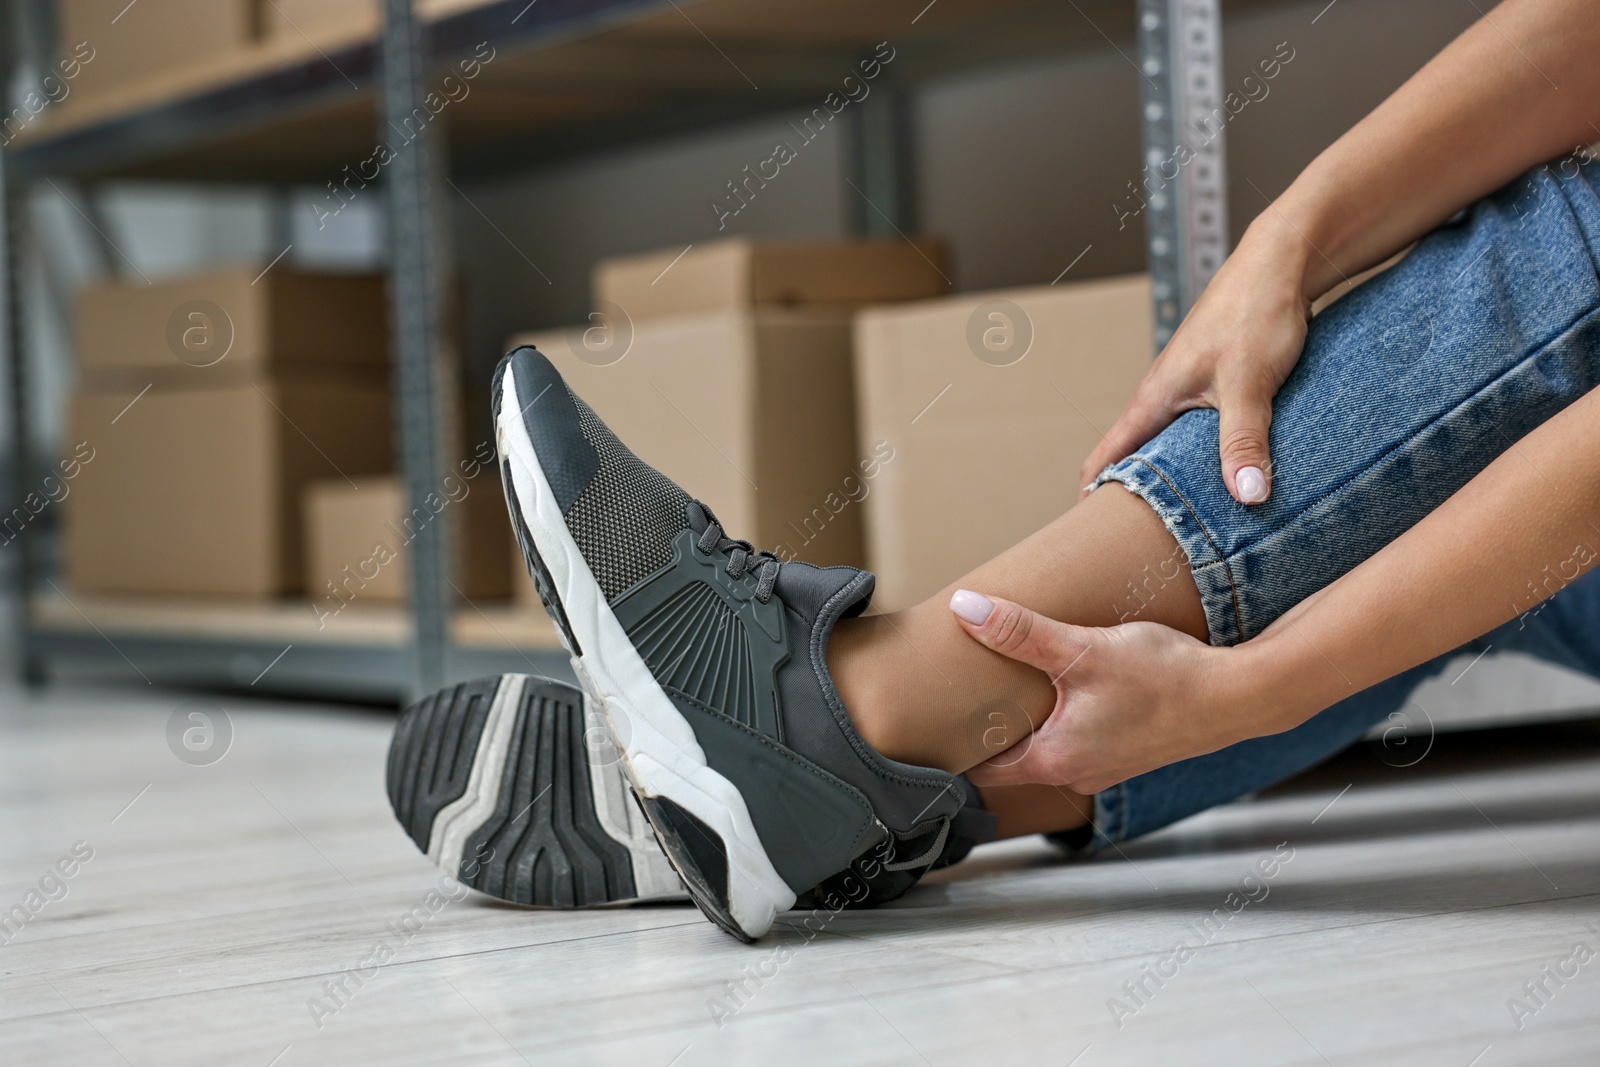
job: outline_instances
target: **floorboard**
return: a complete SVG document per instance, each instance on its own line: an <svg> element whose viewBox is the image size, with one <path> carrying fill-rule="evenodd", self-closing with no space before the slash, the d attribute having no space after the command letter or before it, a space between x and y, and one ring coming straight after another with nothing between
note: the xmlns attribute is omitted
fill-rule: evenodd
<svg viewBox="0 0 1600 1067"><path fill-rule="evenodd" d="M889 908L813 918L793 912L759 945L740 946L682 906L565 914L512 908L473 894L428 902L440 881L390 817L381 782L391 713L149 690L58 688L39 694L0 690L0 909L21 902L62 857L93 852L0 952L0 1062L32 1065L619 1064L670 1067L727 1063L863 1065L1403 1064L1466 1067L1600 1062L1600 725L1591 722L1441 737L1420 764L1394 769L1360 747L1268 794L1213 811L1092 862L1068 862L1037 839L989 845ZM167 744L167 721L178 707L224 710L233 732L226 756L205 766L181 762ZM353 967L367 975L338 1001L325 988ZM363 965L381 940L394 958L376 970ZM1593 957L1551 979L1580 943ZM1274 853L1281 861L1270 879L1253 872ZM414 934L395 924L421 907Z"/></svg>

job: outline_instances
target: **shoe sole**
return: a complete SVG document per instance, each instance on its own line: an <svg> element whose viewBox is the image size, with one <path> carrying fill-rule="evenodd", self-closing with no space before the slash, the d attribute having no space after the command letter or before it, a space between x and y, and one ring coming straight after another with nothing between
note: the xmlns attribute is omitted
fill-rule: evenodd
<svg viewBox="0 0 1600 1067"><path fill-rule="evenodd" d="M553 908L585 908L688 899L616 769L614 752L590 730L600 721L579 689L526 675L509 674L450 687L406 709L398 720L388 755L387 788L392 809L408 835L444 873L488 895L523 905Z"/></svg>
<svg viewBox="0 0 1600 1067"><path fill-rule="evenodd" d="M777 873L755 829L742 795L728 779L709 767L690 724L675 708L618 622L567 527L518 409L514 365L503 363L498 398L514 398L495 412L497 439L512 520L531 575L570 655L577 677L600 708L627 777L666 854L701 910L728 933L749 942L766 933L778 913L793 906L796 896Z"/></svg>

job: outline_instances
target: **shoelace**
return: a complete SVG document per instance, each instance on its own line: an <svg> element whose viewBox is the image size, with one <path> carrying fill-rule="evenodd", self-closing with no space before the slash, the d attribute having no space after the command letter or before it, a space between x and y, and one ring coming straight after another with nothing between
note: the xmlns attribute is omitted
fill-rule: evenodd
<svg viewBox="0 0 1600 1067"><path fill-rule="evenodd" d="M726 539L731 545L726 571L730 578L737 580L750 571L757 571L758 578L755 594L756 599L764 604L770 601L779 572L780 560L773 552L766 550L756 551L749 541ZM723 532L718 523L711 521L698 540L697 549L704 555L712 555L725 540Z"/></svg>

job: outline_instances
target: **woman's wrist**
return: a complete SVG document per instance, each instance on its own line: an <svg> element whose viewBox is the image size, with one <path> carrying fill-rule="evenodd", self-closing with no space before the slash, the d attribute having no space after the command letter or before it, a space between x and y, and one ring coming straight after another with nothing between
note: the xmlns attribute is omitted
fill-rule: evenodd
<svg viewBox="0 0 1600 1067"><path fill-rule="evenodd" d="M1324 692L1323 675L1326 664L1308 662L1307 655L1316 656L1306 643L1282 632L1265 634L1240 644L1215 650L1211 704L1230 719L1237 731L1237 741L1278 733L1298 726L1345 695L1340 692Z"/></svg>
<svg viewBox="0 0 1600 1067"><path fill-rule="evenodd" d="M1310 164L1287 189L1252 221L1240 245L1251 242L1266 248L1282 264L1307 307L1354 273L1344 261L1350 234L1360 232L1359 205L1350 203L1348 183L1340 181L1338 161L1326 158L1336 150L1332 148Z"/></svg>
<svg viewBox="0 0 1600 1067"><path fill-rule="evenodd" d="M1321 293L1311 293L1311 289L1321 284L1315 260L1319 258L1313 246L1275 206L1270 206L1251 222L1234 253L1235 257L1246 258L1258 265L1258 281L1271 286L1283 288L1285 299L1292 299L1308 316L1311 304Z"/></svg>

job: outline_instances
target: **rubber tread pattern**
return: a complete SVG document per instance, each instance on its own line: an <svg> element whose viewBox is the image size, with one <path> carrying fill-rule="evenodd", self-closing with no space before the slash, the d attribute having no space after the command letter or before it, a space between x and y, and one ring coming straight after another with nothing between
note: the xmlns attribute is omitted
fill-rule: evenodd
<svg viewBox="0 0 1600 1067"><path fill-rule="evenodd" d="M519 708L494 813L466 838L462 853L463 882L491 895L527 905L564 908L591 906L636 896L629 850L606 834L594 810L582 699L574 688L529 682Z"/></svg>
<svg viewBox="0 0 1600 1067"><path fill-rule="evenodd" d="M495 897L530 906L569 908L605 904L636 897L630 851L606 833L594 809L582 693L571 686L529 679L518 705L494 811L464 842L458 876L463 883ZM439 811L463 796L500 678L492 677L450 687L407 708L400 716L388 755L387 790L392 808L408 836L426 853Z"/></svg>
<svg viewBox="0 0 1600 1067"><path fill-rule="evenodd" d="M477 749L499 681L498 677L458 684L434 694L405 710L399 718L388 754L386 785L391 807L405 831L424 853L428 850L433 824L440 811L464 795Z"/></svg>

